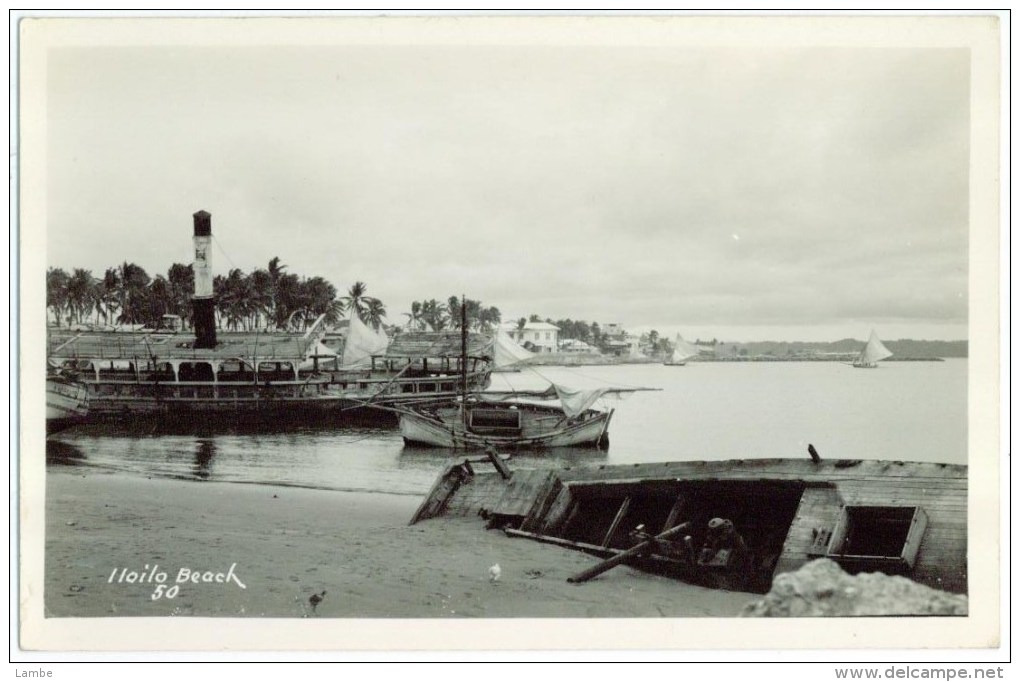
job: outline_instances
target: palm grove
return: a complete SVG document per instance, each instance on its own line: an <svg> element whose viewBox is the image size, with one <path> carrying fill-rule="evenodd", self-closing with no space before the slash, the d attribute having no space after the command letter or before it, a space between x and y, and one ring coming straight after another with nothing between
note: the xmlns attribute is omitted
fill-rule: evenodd
<svg viewBox="0 0 1020 682"><path fill-rule="evenodd" d="M279 258L273 258L266 268L257 268L247 274L235 267L225 276L215 276L213 284L218 326L229 331L295 327L324 315L327 325L334 325L353 310L367 324L377 329L383 324L387 309L380 300L367 295L367 286L361 281L351 286L346 296L338 296L336 287L322 277L301 277L287 271ZM165 275L151 276L137 264L126 262L119 266L108 268L100 279L88 270L76 267L69 275L63 268L51 268L46 272L47 308L55 326L79 324L157 325L165 315L178 315L189 325L191 316L191 300L194 290L194 272L191 265L173 264Z"/></svg>
<svg viewBox="0 0 1020 682"><path fill-rule="evenodd" d="M356 281L343 296L339 296L336 287L322 277L301 277L288 271L278 258L273 258L266 267L246 273L237 268L214 278L213 286L218 327L241 332L268 328L291 329L304 326L322 315L327 325L334 326L348 315L356 314L360 320L377 330L384 326L387 313L385 304L377 298L368 295L366 283ZM49 268L46 276L47 308L54 326L86 324L157 326L166 314L179 316L189 327L195 274L191 265L173 264L166 273L151 277L140 265L126 262L118 266L107 268L102 278L96 277L88 269L76 268L69 273L61 268ZM410 313L405 313L407 330L441 330L461 328L461 300L452 295L444 303L434 299L413 302ZM494 307L485 307L478 301L466 299L466 317L469 328L485 331L493 330L500 323L500 311Z"/></svg>
<svg viewBox="0 0 1020 682"><path fill-rule="evenodd" d="M284 329L300 327L324 315L327 326L333 326L352 313L376 331L384 326L387 313L385 303L368 295L366 283L356 282L340 297L335 286L321 276L301 277L288 271L278 258L273 258L265 268L257 268L248 273L234 267L226 276L215 276L213 284L218 327L241 332L269 328ZM191 265L174 263L166 273L151 277L140 265L125 262L118 266L107 268L102 277L95 277L89 269L75 268L69 273L61 268L49 268L46 277L47 308L52 322L58 327L77 324L140 325L156 327L165 315L177 315L190 327L194 272ZM460 297L451 296L444 300L434 298L412 302L403 327L409 330L426 331L459 330L463 316L470 330L491 331L501 323L499 308L465 297L463 315ZM608 338L596 323L566 319L554 320L546 317L545 321L560 328L560 339L579 339L599 348ZM670 343L653 331L644 339L656 354L670 351ZM519 329L529 322L544 321L537 314L515 321Z"/></svg>

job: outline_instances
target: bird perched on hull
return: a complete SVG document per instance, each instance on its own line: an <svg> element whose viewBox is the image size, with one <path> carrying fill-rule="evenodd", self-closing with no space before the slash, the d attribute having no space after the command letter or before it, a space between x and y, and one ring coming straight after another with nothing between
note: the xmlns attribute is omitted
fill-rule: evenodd
<svg viewBox="0 0 1020 682"><path fill-rule="evenodd" d="M500 578L501 574L501 566L497 563L489 568L489 576L490 582L498 582Z"/></svg>
<svg viewBox="0 0 1020 682"><path fill-rule="evenodd" d="M323 600L327 592L324 589L321 593L317 593L312 595L308 600L310 605L313 612L314 613L317 607Z"/></svg>
<svg viewBox="0 0 1020 682"><path fill-rule="evenodd" d="M813 445L809 443L808 447L808 451L811 458L814 463L817 464L821 461L821 457Z"/></svg>

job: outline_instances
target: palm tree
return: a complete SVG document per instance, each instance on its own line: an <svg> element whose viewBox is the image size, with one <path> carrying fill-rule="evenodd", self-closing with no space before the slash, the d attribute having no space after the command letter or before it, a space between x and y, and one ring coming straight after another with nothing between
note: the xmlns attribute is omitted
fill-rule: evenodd
<svg viewBox="0 0 1020 682"><path fill-rule="evenodd" d="M158 275L146 289L143 296L139 307L143 317L142 321L148 326L156 327L163 317L167 314L172 301L171 288L169 281L162 275Z"/></svg>
<svg viewBox="0 0 1020 682"><path fill-rule="evenodd" d="M414 301L411 305L411 313L404 313L403 315L408 318L407 327L408 331L417 330L421 328L424 324L422 317L422 303L418 301Z"/></svg>
<svg viewBox="0 0 1020 682"><path fill-rule="evenodd" d="M93 308L97 293L94 279L90 271L76 267L68 279L66 286L67 305L69 313L69 320L80 322Z"/></svg>
<svg viewBox="0 0 1020 682"><path fill-rule="evenodd" d="M277 309L280 304L282 279L284 278L284 271L287 266L282 264L279 257L275 257L268 262L267 272L269 276L270 284L270 304L267 312L268 318L279 326L279 321L280 317L277 313Z"/></svg>
<svg viewBox="0 0 1020 682"><path fill-rule="evenodd" d="M449 320L446 311L445 306L435 299L431 299L422 303L422 320L434 331L441 331L445 329Z"/></svg>
<svg viewBox="0 0 1020 682"><path fill-rule="evenodd" d="M465 318L467 329L477 329L480 325L482 309L480 301L464 298L464 309L462 312L461 301L455 296L451 296L448 300L448 313L451 327L455 329L460 329L462 325L462 317Z"/></svg>
<svg viewBox="0 0 1020 682"><path fill-rule="evenodd" d="M501 321L501 314L498 308L491 306L490 307L481 309L479 315L478 321L480 330L487 332L497 327Z"/></svg>
<svg viewBox="0 0 1020 682"><path fill-rule="evenodd" d="M371 297L366 297L367 285L360 281L356 281L350 288L347 295L341 299L346 310L352 315L356 314L364 322L368 306Z"/></svg>
<svg viewBox="0 0 1020 682"><path fill-rule="evenodd" d="M170 268L168 272L169 295L170 299L168 309L173 314L179 315L186 325L192 316L192 299L194 292L194 270L192 266L175 263Z"/></svg>
<svg viewBox="0 0 1020 682"><path fill-rule="evenodd" d="M251 286L250 279L238 268L231 269L226 278L218 277L214 280L214 290L216 301L216 307L225 323L226 328L236 330L240 327L246 327L249 322L252 305Z"/></svg>
<svg viewBox="0 0 1020 682"><path fill-rule="evenodd" d="M301 282L302 299L311 314L312 321L321 315L325 315L325 323L331 326L335 325L343 316L343 305L336 298L336 290L334 286L321 277L314 277Z"/></svg>
<svg viewBox="0 0 1020 682"><path fill-rule="evenodd" d="M378 299L372 298L368 300L365 322L375 330L378 331L383 324L383 320L386 315L385 305Z"/></svg>
<svg viewBox="0 0 1020 682"><path fill-rule="evenodd" d="M102 279L96 283L96 310L102 317L105 324L110 324L111 318L116 319L116 315L120 309L120 278L117 268L107 268Z"/></svg>
<svg viewBox="0 0 1020 682"><path fill-rule="evenodd" d="M275 307L273 298L274 292L274 283L271 275L268 270L256 269L250 274L250 281L251 299L250 304L251 324L252 328L261 328L263 318L269 320Z"/></svg>
<svg viewBox="0 0 1020 682"><path fill-rule="evenodd" d="M294 311L299 310L304 306L300 279L294 274L283 274L277 283L275 293L276 297L275 301L274 320L279 328L285 328L289 317Z"/></svg>
<svg viewBox="0 0 1020 682"><path fill-rule="evenodd" d="M124 262L120 269L118 285L119 285L119 308L120 314L118 322L128 324L142 322L144 318L144 313L141 309L146 288L151 280L144 269L133 263Z"/></svg>
<svg viewBox="0 0 1020 682"><path fill-rule="evenodd" d="M60 328L63 314L67 306L68 299L67 292L68 275L62 268L48 268L46 276L46 305L53 313L56 326Z"/></svg>

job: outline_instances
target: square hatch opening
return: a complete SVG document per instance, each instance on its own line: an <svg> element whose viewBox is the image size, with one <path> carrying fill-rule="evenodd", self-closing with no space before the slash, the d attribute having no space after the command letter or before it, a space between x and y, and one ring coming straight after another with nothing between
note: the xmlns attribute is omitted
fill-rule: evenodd
<svg viewBox="0 0 1020 682"><path fill-rule="evenodd" d="M831 538L827 555L849 572L878 571L892 573L908 573L913 569L927 523L927 516L922 508L911 506L845 506Z"/></svg>

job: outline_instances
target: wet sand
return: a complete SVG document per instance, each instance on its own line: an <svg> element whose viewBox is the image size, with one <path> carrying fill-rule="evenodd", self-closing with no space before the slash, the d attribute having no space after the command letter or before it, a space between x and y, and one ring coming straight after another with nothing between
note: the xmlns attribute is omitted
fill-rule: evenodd
<svg viewBox="0 0 1020 682"><path fill-rule="evenodd" d="M421 500L418 496L342 492L283 487L143 478L94 470L50 467L47 472L44 608L47 617L153 616L374 618L657 617L735 616L755 595L709 590L620 566L583 585L568 584L565 579L598 561L582 553L485 530L481 518L431 520L412 526L406 525ZM502 570L499 582L490 582L489 567L498 562ZM184 568L199 577L178 583ZM163 596L156 598L161 573L165 573ZM326 591L314 611L309 598ZM173 599L164 595L177 586Z"/></svg>

